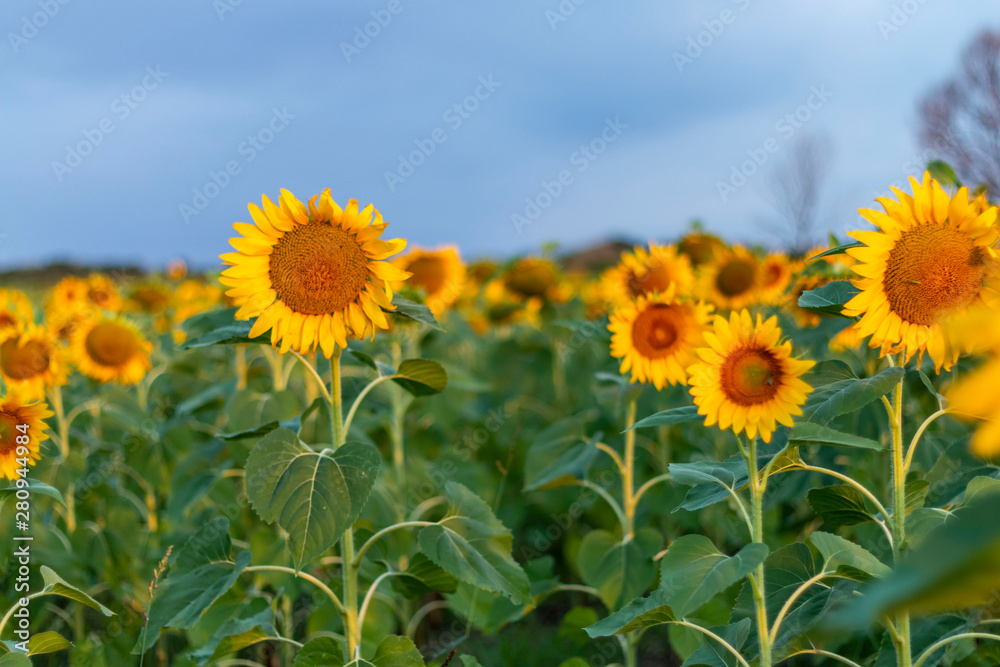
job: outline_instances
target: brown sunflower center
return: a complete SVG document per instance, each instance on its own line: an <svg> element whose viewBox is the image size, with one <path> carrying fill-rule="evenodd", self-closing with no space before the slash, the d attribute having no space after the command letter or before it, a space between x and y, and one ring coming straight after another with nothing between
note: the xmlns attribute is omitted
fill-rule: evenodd
<svg viewBox="0 0 1000 667"><path fill-rule="evenodd" d="M127 362L140 352L140 342L134 333L127 327L115 322L105 321L97 324L87 335L85 341L85 348L89 357L97 363L106 366L119 366Z"/></svg>
<svg viewBox="0 0 1000 667"><path fill-rule="evenodd" d="M16 452L16 436L21 434L16 427L22 423L17 417L17 415L5 410L0 410L0 457L8 456Z"/></svg>
<svg viewBox="0 0 1000 667"><path fill-rule="evenodd" d="M0 345L0 367L5 375L14 380L25 380L45 372L49 368L50 358L49 348L42 341L30 340L19 346L17 339L9 339Z"/></svg>
<svg viewBox="0 0 1000 667"><path fill-rule="evenodd" d="M0 311L0 329L16 325L17 321L12 314L6 311Z"/></svg>
<svg viewBox="0 0 1000 667"><path fill-rule="evenodd" d="M985 256L982 248L977 246L967 234L945 223L920 226L903 233L890 252L883 281L884 289L892 311L905 321L921 325L932 325L945 313L968 306L981 291L986 270Z"/></svg>
<svg viewBox="0 0 1000 667"><path fill-rule="evenodd" d="M733 297L742 295L754 287L756 272L755 266L751 262L740 259L734 259L723 265L716 276L715 283L720 293L727 297Z"/></svg>
<svg viewBox="0 0 1000 667"><path fill-rule="evenodd" d="M525 297L543 297L555 282L555 274L553 268L546 263L539 262L537 263L526 263L514 268L506 280L507 287L513 291Z"/></svg>
<svg viewBox="0 0 1000 667"><path fill-rule="evenodd" d="M90 302L98 306L105 306L109 304L111 300L111 293L108 289L102 288L92 288L88 290L88 298Z"/></svg>
<svg viewBox="0 0 1000 667"><path fill-rule="evenodd" d="M679 339L682 325L682 315L678 306L674 306L662 304L655 304L648 307L637 316L632 326L632 339L634 347L645 358L662 358L670 355L674 350Z"/></svg>
<svg viewBox="0 0 1000 667"><path fill-rule="evenodd" d="M649 294L656 292L665 292L673 282L673 278L666 266L660 265L649 266L645 272L630 271L629 276L628 283L628 289L632 297Z"/></svg>
<svg viewBox="0 0 1000 667"><path fill-rule="evenodd" d="M320 315L340 311L356 300L365 287L368 277L367 258L355 237L343 229L326 223L315 222L294 228L278 241L270 258L269 270L270 280L279 300L295 312L310 315Z"/></svg>
<svg viewBox="0 0 1000 667"><path fill-rule="evenodd" d="M422 288L429 294L436 294L444 287L447 279L447 274L444 262L435 257L422 256L414 259L405 269L413 274L408 280L412 284Z"/></svg>
<svg viewBox="0 0 1000 667"><path fill-rule="evenodd" d="M764 283L766 287L771 287L779 283L783 275L783 271L781 266L777 264L769 264L766 268L764 274Z"/></svg>
<svg viewBox="0 0 1000 667"><path fill-rule="evenodd" d="M143 311L150 313L157 313L166 308L169 303L170 297L166 291L155 287L140 287L132 294L132 298L139 304Z"/></svg>
<svg viewBox="0 0 1000 667"><path fill-rule="evenodd" d="M727 398L740 405L750 406L767 402L776 395L783 376L781 365L769 350L755 347L736 350L727 357L720 371L721 387Z"/></svg>

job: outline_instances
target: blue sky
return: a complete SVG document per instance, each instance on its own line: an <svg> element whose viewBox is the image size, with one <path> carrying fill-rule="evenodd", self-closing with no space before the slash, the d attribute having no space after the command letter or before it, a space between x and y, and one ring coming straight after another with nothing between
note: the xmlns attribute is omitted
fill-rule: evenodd
<svg viewBox="0 0 1000 667"><path fill-rule="evenodd" d="M732 240L779 244L764 222L771 218L767 173L802 133L825 135L834 147L824 206L825 225L836 231L861 224L855 212L892 183L901 184L924 158L915 138L917 98L955 69L962 47L982 28L1000 26L1000 6L993 0L947 3L942 0L719 0L704 2L573 0L510 0L495 2L186 0L169 3L89 3L82 0L7 0L0 7L0 119L1 266L23 266L59 259L161 265L176 255L208 268L227 250L232 222L248 220L246 204L285 187L303 198L330 186L336 199L376 203L396 235L423 246L457 243L468 257L526 252L552 240L569 249L612 236L665 239L681 233L693 217ZM769 141L774 153L744 185L720 197L718 183ZM781 118L798 112L805 122L780 125Z"/></svg>

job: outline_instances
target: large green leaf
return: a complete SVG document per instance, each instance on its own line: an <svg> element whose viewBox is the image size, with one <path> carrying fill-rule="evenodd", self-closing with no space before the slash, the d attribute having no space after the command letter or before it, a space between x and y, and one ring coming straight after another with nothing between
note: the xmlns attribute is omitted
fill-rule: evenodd
<svg viewBox="0 0 1000 667"><path fill-rule="evenodd" d="M585 535L579 546L577 558L581 576L586 583L599 591L600 597L610 609L617 609L645 592L655 579L656 567L653 558L661 548L662 538L657 530L646 528L637 531L632 540L622 542L610 532L603 530L593 530Z"/></svg>
<svg viewBox="0 0 1000 667"><path fill-rule="evenodd" d="M841 380L818 388L809 396L804 407L804 420L818 424L826 424L838 416L856 411L873 401L889 393L903 378L905 372L899 367L888 367L873 377Z"/></svg>
<svg viewBox="0 0 1000 667"><path fill-rule="evenodd" d="M819 424L808 422L797 422L789 433L789 442L796 445L807 445L811 444L832 445L878 450L883 450L887 448L882 443L866 438L838 431Z"/></svg>
<svg viewBox="0 0 1000 667"><path fill-rule="evenodd" d="M742 579L764 561L768 553L768 547L761 543L748 544L732 557L722 554L707 537L696 534L681 536L668 548L661 562L661 578L659 590L666 594L667 602L678 618L683 618L695 612L716 595Z"/></svg>
<svg viewBox="0 0 1000 667"><path fill-rule="evenodd" d="M810 490L807 494L807 500L815 512L820 515L829 527L851 526L871 522L875 520L866 508L862 494L852 486L846 484L829 486Z"/></svg>
<svg viewBox="0 0 1000 667"><path fill-rule="evenodd" d="M662 588L657 588L648 596L636 599L623 608L595 624L585 629L591 637L602 637L618 634L622 634L647 627L678 621L668 602L669 595Z"/></svg>
<svg viewBox="0 0 1000 667"><path fill-rule="evenodd" d="M702 645L680 667L736 667L739 663L736 657L730 651L717 641L705 636ZM742 650L748 639L752 624L749 618L728 625L708 628L712 632L738 651Z"/></svg>
<svg viewBox="0 0 1000 667"><path fill-rule="evenodd" d="M526 574L511 556L512 534L494 515L485 502L460 483L450 481L445 484L445 495L449 502L448 512L440 522L423 528L418 535L419 548L430 560L462 581L486 590L504 594L517 604L531 602L530 583Z"/></svg>
<svg viewBox="0 0 1000 667"><path fill-rule="evenodd" d="M865 246L863 243L855 241L850 243L836 246L812 256L807 258L806 262L821 258L831 256L845 254L848 249Z"/></svg>
<svg viewBox="0 0 1000 667"><path fill-rule="evenodd" d="M73 644L56 632L50 631L32 634L28 641L28 656L51 653L72 648Z"/></svg>
<svg viewBox="0 0 1000 667"><path fill-rule="evenodd" d="M665 410L654 414L640 420L631 427L632 429L662 426L695 421L704 420L703 416L698 414L698 406L691 405Z"/></svg>
<svg viewBox="0 0 1000 667"><path fill-rule="evenodd" d="M386 637L379 643L372 661L376 667L425 667L421 653L410 638L402 636L391 635Z"/></svg>
<svg viewBox="0 0 1000 667"><path fill-rule="evenodd" d="M342 644L332 637L322 636L313 639L306 643L297 653L293 667L344 667L344 649Z"/></svg>
<svg viewBox="0 0 1000 667"><path fill-rule="evenodd" d="M35 596L54 595L70 599L99 611L107 618L116 614L94 599L90 595L68 583L49 567L43 565L39 568L43 578L44 587Z"/></svg>
<svg viewBox="0 0 1000 667"><path fill-rule="evenodd" d="M211 605L231 588L245 568L250 564L251 554L247 551L240 552L234 561L230 558L231 543L228 533L229 519L219 517L207 523L188 539L175 556L172 566L165 579L160 581L151 601L147 627L132 650L134 654L143 653L155 644L163 627L188 628L194 625Z"/></svg>
<svg viewBox="0 0 1000 667"><path fill-rule="evenodd" d="M12 652L0 655L0 666L5 667L31 667L32 663L24 654Z"/></svg>
<svg viewBox="0 0 1000 667"><path fill-rule="evenodd" d="M887 614L904 608L919 612L930 612L970 607L989 601L1000 586L1000 516L994 498L987 496L974 499L968 506L958 508L946 522L934 530L912 550L894 572L862 589L863 594L838 617L843 626L861 627Z"/></svg>
<svg viewBox="0 0 1000 667"><path fill-rule="evenodd" d="M232 654L256 643L274 638L277 634L274 624L274 614L267 601L262 598L257 598L245 606L240 612L238 617L232 618L221 625L199 648L189 655L197 664L202 665L226 655Z"/></svg>
<svg viewBox="0 0 1000 667"><path fill-rule="evenodd" d="M554 488L568 484L584 477L587 469L596 455L595 440L587 441L585 437L585 426L588 415L585 413L555 422L538 433L529 448L525 457L524 474L524 490L528 491Z"/></svg>
<svg viewBox="0 0 1000 667"><path fill-rule="evenodd" d="M222 344L237 344L270 343L270 337L262 335L250 339L249 334L256 320L248 321L235 321L212 329L206 332L188 339L178 347L182 350L192 349Z"/></svg>
<svg viewBox="0 0 1000 667"><path fill-rule="evenodd" d="M837 535L820 531L815 531L810 535L809 540L817 548L824 558L826 571L835 571L844 566L856 569L875 577L881 578L886 576L891 572L891 568L880 561L872 554L864 548Z"/></svg>
<svg viewBox="0 0 1000 667"><path fill-rule="evenodd" d="M416 396L423 396L436 394L442 392L446 387L448 379L447 374L443 366L435 361L424 359L407 359L401 363L395 374L392 376L394 381L400 385L410 393Z"/></svg>
<svg viewBox="0 0 1000 667"><path fill-rule="evenodd" d="M749 472L745 461L741 456L737 455L721 462L708 460L668 465L673 482L692 486L682 503L673 510L697 510L726 499L731 493L744 487L749 482ZM767 465L775 455L783 450L787 441L784 426L775 432L771 445L759 453L758 460L760 466Z"/></svg>
<svg viewBox="0 0 1000 667"><path fill-rule="evenodd" d="M286 429L276 429L261 439L249 456L246 468L246 489L251 506L268 523L277 522L288 534L288 546L297 568L329 549L359 516L373 488L382 461L375 447L362 443L348 443L335 450L314 451L300 441L296 434Z"/></svg>
<svg viewBox="0 0 1000 667"><path fill-rule="evenodd" d="M50 497L54 499L63 506L66 504L61 492L57 489L46 483L30 478L26 479L28 485L27 489L32 496L37 495L42 495ZM5 488L0 488L0 501L9 496L14 496L18 488L16 484L12 484Z"/></svg>
<svg viewBox="0 0 1000 667"><path fill-rule="evenodd" d="M455 577L431 561L422 553L418 552L411 560L405 572L391 578L390 580L394 589L409 599L417 598L430 592L453 593L457 588L457 581Z"/></svg>
<svg viewBox="0 0 1000 667"><path fill-rule="evenodd" d="M826 315L841 316L844 305L860 292L848 281L834 281L813 290L805 291L799 298L797 304L800 308L816 313Z"/></svg>
<svg viewBox="0 0 1000 667"><path fill-rule="evenodd" d="M429 309L425 306L414 302L403 297L397 293L393 295L392 303L396 308L388 312L406 317L426 325L434 329L443 331L443 329Z"/></svg>

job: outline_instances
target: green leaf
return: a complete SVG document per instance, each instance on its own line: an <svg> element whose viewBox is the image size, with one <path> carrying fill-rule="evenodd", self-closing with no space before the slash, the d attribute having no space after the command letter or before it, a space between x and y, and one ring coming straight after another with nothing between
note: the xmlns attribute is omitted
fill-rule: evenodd
<svg viewBox="0 0 1000 667"><path fill-rule="evenodd" d="M350 349L349 353L362 363L378 373L380 377L392 376L397 371L392 367L376 360L370 356L356 350Z"/></svg>
<svg viewBox="0 0 1000 667"><path fill-rule="evenodd" d="M746 462L739 456L720 462L706 460L680 464L672 463L668 467L673 481L679 484L692 486L682 503L672 511L676 512L682 509L692 511L698 510L730 497L730 490L737 490L748 482L749 478Z"/></svg>
<svg viewBox="0 0 1000 667"><path fill-rule="evenodd" d="M6 397L8 389L2 377L0 377L0 398Z"/></svg>
<svg viewBox="0 0 1000 667"><path fill-rule="evenodd" d="M813 290L805 291L799 298L797 305L801 308L822 315L842 316L843 306L860 292L848 281L833 281Z"/></svg>
<svg viewBox="0 0 1000 667"><path fill-rule="evenodd" d="M905 503L905 514L909 514L916 509L923 507L931 485L926 480L911 480L906 482L904 491Z"/></svg>
<svg viewBox="0 0 1000 667"><path fill-rule="evenodd" d="M807 494L807 499L814 511L822 517L825 523L831 528L857 525L875 521L865 506L862 494L851 485L834 485L810 490Z"/></svg>
<svg viewBox="0 0 1000 667"><path fill-rule="evenodd" d="M930 533L890 575L862 589L862 595L837 618L839 626L855 628L862 627L888 614L904 609L923 614L939 611L972 607L989 601L1000 586L1000 514L997 510L995 498L986 496L954 511L951 518Z"/></svg>
<svg viewBox="0 0 1000 667"><path fill-rule="evenodd" d="M806 421L796 423L789 433L789 442L796 445L811 444L831 445L853 447L880 451L886 448L883 444L870 439L841 432L822 425Z"/></svg>
<svg viewBox="0 0 1000 667"><path fill-rule="evenodd" d="M381 458L375 447L362 443L347 443L334 451L327 449L317 453L301 442L294 432L279 428L261 439L249 456L246 468L246 491L251 507L268 523L277 522L288 534L288 546L297 569L334 545L346 529L356 521L368 499L379 471Z"/></svg>
<svg viewBox="0 0 1000 667"><path fill-rule="evenodd" d="M246 606L237 618L232 618L224 623L195 651L191 652L190 656L197 664L202 665L226 655L232 654L256 643L273 639L277 634L274 624L274 613L264 598L257 598Z"/></svg>
<svg viewBox="0 0 1000 667"><path fill-rule="evenodd" d="M386 637L379 643L372 661L376 667L426 667L420 652L409 637L391 635Z"/></svg>
<svg viewBox="0 0 1000 667"><path fill-rule="evenodd" d="M49 595L55 595L70 599L99 611L107 618L116 614L94 599L90 595L68 583L49 567L43 565L39 568L43 578L44 587L36 596Z"/></svg>
<svg viewBox="0 0 1000 667"><path fill-rule="evenodd" d="M418 551L411 560L404 573L393 577L390 580L394 589L408 599L414 599L430 592L453 593L457 588L457 581L455 577L431 561L425 554Z"/></svg>
<svg viewBox="0 0 1000 667"><path fill-rule="evenodd" d="M880 561L870 552L858 545L834 534L819 531L815 531L810 535L809 540L817 548L824 558L826 570L835 571L842 566L854 568L874 577L881 578L886 576L891 572L891 568Z"/></svg>
<svg viewBox="0 0 1000 667"><path fill-rule="evenodd" d="M664 590L657 588L648 596L636 599L623 608L604 619L586 629L587 633L594 638L626 633L636 630L662 624L675 622L677 619L668 603L668 595Z"/></svg>
<svg viewBox="0 0 1000 667"><path fill-rule="evenodd" d="M564 486L584 477L587 470L597 453L594 440L588 442L585 438L585 424L588 417L587 412L555 422L538 433L529 448L525 458L524 471L524 491L530 491L548 489Z"/></svg>
<svg viewBox="0 0 1000 667"><path fill-rule="evenodd" d="M748 544L735 555L730 557L721 553L707 537L695 534L681 536L668 548L661 562L661 578L659 590L665 592L667 602L678 618L684 618L696 611L716 595L743 578L764 561L768 553L767 545L759 543Z"/></svg>
<svg viewBox="0 0 1000 667"><path fill-rule="evenodd" d="M656 568L653 558L661 548L662 538L657 530L646 528L638 530L632 540L622 542L610 532L598 529L586 534L580 544L577 557L581 576L588 585L598 590L601 598L609 609L616 609L644 593L655 580Z"/></svg>
<svg viewBox="0 0 1000 667"><path fill-rule="evenodd" d="M485 502L460 483L450 481L445 484L445 495L449 501L449 508L446 516L437 524L425 527L419 532L418 541L421 550L430 560L462 581L485 590L501 593L517 603L527 603L531 601L529 580L526 574L511 556L512 535L494 515Z"/></svg>
<svg viewBox="0 0 1000 667"><path fill-rule="evenodd" d="M5 667L31 667L32 663L24 654L11 652L0 656L0 666Z"/></svg>
<svg viewBox="0 0 1000 667"><path fill-rule="evenodd" d="M57 489L45 483L32 478L27 478L28 486L27 488L32 495L42 495L50 497L54 499L65 507L65 501L61 492ZM4 495L14 495L19 488L13 484L0 490L0 499Z"/></svg>
<svg viewBox="0 0 1000 667"><path fill-rule="evenodd" d="M966 488L963 504L969 504L975 499L992 495L996 496L1000 495L1000 480L992 477L982 476L978 476L971 479ZM993 501L1000 500L1000 499L995 497Z"/></svg>
<svg viewBox="0 0 1000 667"><path fill-rule="evenodd" d="M680 667L694 667L698 666L719 667L736 667L739 663L735 656L719 642L705 636L702 645ZM742 650L749 637L752 623L750 619L746 618L730 625L707 628L712 632L723 639L728 644L738 651Z"/></svg>
<svg viewBox="0 0 1000 667"><path fill-rule="evenodd" d="M861 378L838 381L816 389L808 398L804 407L804 420L818 424L826 424L838 416L856 411L875 400L887 394L903 379L904 371L899 367L888 367L872 378Z"/></svg>
<svg viewBox="0 0 1000 667"><path fill-rule="evenodd" d="M297 653L293 667L344 667L344 649L340 642L331 637L322 636L313 639L306 643Z"/></svg>
<svg viewBox="0 0 1000 667"><path fill-rule="evenodd" d="M231 588L245 568L251 563L250 551L239 552L234 562L230 557L231 543L228 533L229 519L219 517L207 523L185 542L174 558L173 564L165 579L160 580L151 600L148 625L132 650L133 654L143 653L154 645L163 627L191 628L210 606Z"/></svg>
<svg viewBox="0 0 1000 667"><path fill-rule="evenodd" d="M409 359L402 362L393 377L394 381L415 396L423 396L436 394L442 392L446 387L448 378L446 372L441 364L435 361L423 359Z"/></svg>
<svg viewBox="0 0 1000 667"><path fill-rule="evenodd" d="M426 306L416 303L401 296L398 293L393 296L392 303L396 308L391 311L385 311L390 313L403 316L421 323L440 331L444 331L430 310Z"/></svg>
<svg viewBox="0 0 1000 667"><path fill-rule="evenodd" d="M28 656L50 653L72 648L73 644L56 632L49 631L32 634L28 641Z"/></svg>
<svg viewBox="0 0 1000 667"><path fill-rule="evenodd" d="M807 262L824 257L845 254L847 250L852 248L863 247L865 244L856 241L853 242L833 247L820 253L807 258Z"/></svg>
<svg viewBox="0 0 1000 667"><path fill-rule="evenodd" d="M262 335L251 339L249 335L255 320L249 321L237 321L221 326L189 339L179 346L180 350L185 350L223 344L246 344L265 343L270 344L270 338Z"/></svg>
<svg viewBox="0 0 1000 667"><path fill-rule="evenodd" d="M961 184L954 169L947 163L941 160L928 161L926 168L933 178L939 181L942 186L946 186L961 187Z"/></svg>
<svg viewBox="0 0 1000 667"><path fill-rule="evenodd" d="M691 405L665 410L654 414L639 421L632 426L631 429L652 427L682 423L703 420L704 416L698 414L698 406Z"/></svg>

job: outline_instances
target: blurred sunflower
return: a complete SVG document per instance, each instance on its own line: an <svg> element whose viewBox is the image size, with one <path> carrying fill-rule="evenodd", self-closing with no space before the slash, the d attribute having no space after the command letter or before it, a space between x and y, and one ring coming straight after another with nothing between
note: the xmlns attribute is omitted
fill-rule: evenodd
<svg viewBox="0 0 1000 667"><path fill-rule="evenodd" d="M32 323L34 319L34 310L30 301L24 293L18 290L0 288L0 332L13 328L22 323Z"/></svg>
<svg viewBox="0 0 1000 667"><path fill-rule="evenodd" d="M141 283L132 289L129 293L126 303L128 310L135 312L139 312L150 315L157 315L163 313L170 305L172 298L171 290L167 286L157 282L150 281Z"/></svg>
<svg viewBox="0 0 1000 667"><path fill-rule="evenodd" d="M180 324L189 318L212 309L218 307L222 299L222 291L218 286L195 279L184 280L175 290L172 299L174 324Z"/></svg>
<svg viewBox="0 0 1000 667"><path fill-rule="evenodd" d="M784 253L777 252L769 254L761 260L759 272L760 280L760 298L762 302L770 304L780 303L786 292L793 276L794 268L793 264Z"/></svg>
<svg viewBox="0 0 1000 667"><path fill-rule="evenodd" d="M103 274L96 273L92 273L86 281L87 287L86 297L88 302L97 309L117 312L121 309L122 301L119 291L110 277Z"/></svg>
<svg viewBox="0 0 1000 667"><path fill-rule="evenodd" d="M166 274L169 279L175 281L181 281L187 276L188 270L186 262L180 258L174 258L168 262L166 269Z"/></svg>
<svg viewBox="0 0 1000 667"><path fill-rule="evenodd" d="M555 295L559 281L559 273L554 263L550 259L534 257L526 257L518 260L507 270L502 279L505 287L511 292L525 299L537 298L546 300Z"/></svg>
<svg viewBox="0 0 1000 667"><path fill-rule="evenodd" d="M69 305L57 306L51 299L45 310L44 320L46 329L61 343L69 343L77 326L93 315L91 309L85 305L80 303Z"/></svg>
<svg viewBox="0 0 1000 667"><path fill-rule="evenodd" d="M66 312L88 306L88 286L87 281L75 276L67 276L58 282L53 288L49 296L47 309L60 312Z"/></svg>
<svg viewBox="0 0 1000 667"><path fill-rule="evenodd" d="M677 246L680 253L688 257L692 266L696 268L714 260L718 254L727 248L726 243L716 236L701 232L693 232L686 235L678 242Z"/></svg>
<svg viewBox="0 0 1000 667"><path fill-rule="evenodd" d="M70 342L70 354L72 360L81 373L102 382L115 382L125 385L137 384L151 368L150 355L152 346L133 324L118 316L99 316L89 318L77 326Z"/></svg>
<svg viewBox="0 0 1000 667"><path fill-rule="evenodd" d="M1000 376L1000 311L984 308L975 308L947 322L948 333L961 340L965 348L988 354L987 360L970 374L964 377L946 392L949 407L959 416L973 417L983 420L970 440L970 446L974 455L984 458L994 458L1000 455L1000 393L996 389L997 380Z"/></svg>
<svg viewBox="0 0 1000 667"><path fill-rule="evenodd" d="M452 306L463 293L466 277L466 270L456 246L448 246L432 250L413 247L407 253L392 260L393 264L412 275L404 283L422 290L426 297L425 303L435 316L439 316ZM405 284L399 281L393 284L393 289L398 291Z"/></svg>
<svg viewBox="0 0 1000 667"><path fill-rule="evenodd" d="M17 471L22 468L23 459L28 459L28 466L34 466L40 457L40 442L49 439L44 420L54 415L45 403L26 401L13 390L0 400L0 473L9 480L14 481L20 477ZM27 452L18 453L18 447L25 447Z"/></svg>
<svg viewBox="0 0 1000 667"><path fill-rule="evenodd" d="M830 350L836 352L841 352L858 349L865 341L865 337L861 335L857 323L851 323L832 338L829 343Z"/></svg>
<svg viewBox="0 0 1000 667"><path fill-rule="evenodd" d="M878 199L885 212L863 209L859 213L881 231L854 231L849 234L865 245L846 251L860 262L852 268L859 277L852 282L862 291L846 304L843 313L848 316L860 316L859 334L871 337L869 346L881 348L882 356L899 347L908 361L914 354L928 352L937 369L950 369L962 351L941 327L944 319L978 303L996 304L1000 299L1000 259L994 246L1000 233L997 226L998 208L988 205L983 196L970 201L968 189L963 187L951 198L927 172L922 184L911 177L913 197L893 187L899 201L884 197Z"/></svg>
<svg viewBox="0 0 1000 667"><path fill-rule="evenodd" d="M31 401L44 399L46 388L64 385L67 381L67 372L63 359L63 351L44 327L33 325L29 327L20 327L0 333L0 374L7 386L16 391L23 400Z"/></svg>
<svg viewBox="0 0 1000 667"><path fill-rule="evenodd" d="M735 246L730 249L721 250L712 261L701 267L700 285L700 296L720 308L736 310L752 305L757 300L760 283L760 269L758 261L748 250L739 246Z"/></svg>
<svg viewBox="0 0 1000 667"><path fill-rule="evenodd" d="M706 426L718 423L720 429L732 429L737 435L745 430L749 439L759 435L762 440L769 443L777 423L792 427L792 416L802 414L801 407L812 387L799 378L816 363L812 361L793 359L791 342L779 343L781 335L776 316L763 321L760 315L753 321L748 311L730 312L729 320L717 315L714 319L714 330L704 334L708 346L695 350L701 361L688 368L690 389L699 414L706 416Z"/></svg>
<svg viewBox="0 0 1000 667"><path fill-rule="evenodd" d="M701 343L707 327L712 306L690 300L678 300L674 288L670 287L664 294L640 295L636 301L622 304L612 313L608 327L612 334L611 356L622 359L620 373L631 372L631 382L651 382L659 390L667 384L686 384L688 377L686 369L695 359L693 350Z"/></svg>
<svg viewBox="0 0 1000 667"><path fill-rule="evenodd" d="M675 246L663 246L650 241L648 250L637 245L632 251L622 252L620 260L617 265L605 271L601 278L606 300L613 305L622 304L633 300L640 296L665 292L673 286L677 294L685 296L690 294L695 283L690 261L687 256L680 254Z"/></svg>
<svg viewBox="0 0 1000 667"><path fill-rule="evenodd" d="M280 207L264 196L263 209L251 203L248 208L255 224L235 223L234 228L244 236L229 239L236 251L220 256L230 267L223 271L219 281L232 288L226 293L242 306L235 315L240 321L257 317L249 336L257 337L270 329L272 346L279 343L282 354L292 348L305 355L319 348L330 358L338 347L346 349L348 337L363 338L389 326L382 309L393 310L391 282L405 280L410 274L384 260L406 248L406 239L378 240L387 225L372 204L359 211L357 200L351 199L343 210L327 191L311 198L307 207L287 190L281 190Z"/></svg>

